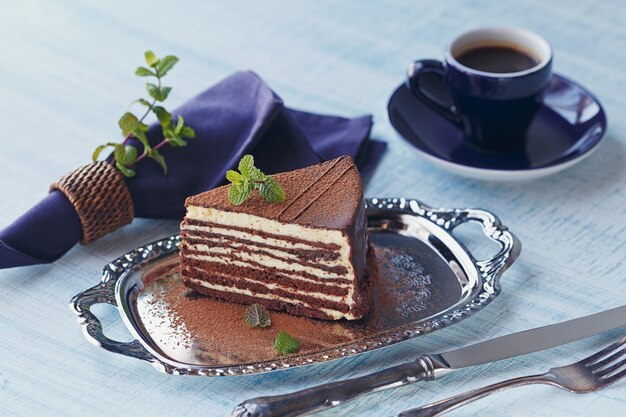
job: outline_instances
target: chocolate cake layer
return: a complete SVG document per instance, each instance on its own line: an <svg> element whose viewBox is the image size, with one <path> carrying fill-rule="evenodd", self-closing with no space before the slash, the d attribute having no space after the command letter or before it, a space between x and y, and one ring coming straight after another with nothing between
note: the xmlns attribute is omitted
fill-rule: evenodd
<svg viewBox="0 0 626 417"><path fill-rule="evenodd" d="M270 251L251 245L246 245L224 242L217 242L210 240L189 239L189 245L198 248L197 250L191 250L187 253L199 255L210 253L210 248L220 248L214 256L220 256L217 254L223 254L236 260L245 261L246 258L238 257L237 253L251 255L250 258L255 256L270 258L285 263L292 263L329 273L340 276L347 274L347 268L341 265L331 266L321 263L317 263L300 259L297 255L294 257L283 256L287 254L278 254L277 251Z"/></svg>
<svg viewBox="0 0 626 417"><path fill-rule="evenodd" d="M267 276L253 269L234 271L219 269L220 273L216 272L217 268L210 268L211 265L202 264L187 269L185 276L190 278L199 279L203 279L208 275L216 276L217 281L222 282L220 277L224 277L228 276L237 279L237 277L245 277L240 279L245 282L255 282L264 285L267 283ZM325 284L296 280L277 274L272 274L272 280L276 285L298 291L317 292L333 296L344 296L348 294L349 290L348 286L339 286L332 284Z"/></svg>
<svg viewBox="0 0 626 417"><path fill-rule="evenodd" d="M313 317L358 319L366 312L371 298L366 270L367 260L366 214L359 174L350 157L342 157L325 163L273 176L285 191L287 198L283 204L271 204L263 201L257 192L240 206L230 204L227 197L228 185L186 199L187 214L181 226L181 259L183 282L205 294L219 294L220 298L236 302L260 299L266 307L284 309ZM318 308L319 314L311 314Z"/></svg>

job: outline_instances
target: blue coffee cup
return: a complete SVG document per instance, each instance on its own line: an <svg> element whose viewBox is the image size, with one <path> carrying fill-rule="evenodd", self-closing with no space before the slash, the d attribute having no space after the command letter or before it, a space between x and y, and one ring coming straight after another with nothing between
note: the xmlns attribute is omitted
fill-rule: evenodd
<svg viewBox="0 0 626 417"><path fill-rule="evenodd" d="M542 38L533 32L516 28L481 28L461 34L446 48L443 61L428 59L416 61L409 65L406 84L419 99L460 128L468 142L482 149L496 151L524 147L526 131L541 105L551 77L552 53L550 45ZM530 61L523 66L516 61L525 57Z"/></svg>

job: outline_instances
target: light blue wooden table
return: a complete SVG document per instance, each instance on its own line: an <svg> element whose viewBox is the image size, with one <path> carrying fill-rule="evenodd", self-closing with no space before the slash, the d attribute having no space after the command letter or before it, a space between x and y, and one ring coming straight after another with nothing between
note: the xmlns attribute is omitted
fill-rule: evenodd
<svg viewBox="0 0 626 417"><path fill-rule="evenodd" d="M179 104L237 69L254 69L293 107L352 116L370 112L375 116L374 136L389 141L389 150L365 191L368 196L411 196L436 206L476 206L495 211L525 244L521 259L503 276L503 294L484 311L451 328L389 348L333 363L258 376L213 378L168 376L144 363L106 352L87 343L67 306L70 297L98 281L103 264L139 244L176 232L177 222L135 220L132 225L86 247L78 246L55 264L0 271L0 416L225 416L239 402L254 396L282 393L379 369L431 352L623 305L626 288L626 95L626 2L560 1L523 0L514 2L460 1L227 2L155 1L5 0L0 13L0 226L4 226L44 196L51 181L88 160L95 145L117 136L116 120L144 87L132 74L146 48L179 55L181 62L169 78L174 88L169 105ZM557 176L522 184L489 184L456 177L427 165L389 126L385 108L392 89L402 80L406 63L417 57L438 57L447 41L464 29L493 24L522 26L543 34L555 48L555 69L581 82L600 97L607 111L610 125L605 144L588 160ZM541 371L583 357L625 333L624 329L559 348L457 373L429 384L418 384L374 394L320 415L390 416L409 408L505 378ZM453 415L562 416L625 416L625 382L596 393L578 396L548 387L532 387L506 392L458 410ZM112 336L129 340L113 309L98 308Z"/></svg>

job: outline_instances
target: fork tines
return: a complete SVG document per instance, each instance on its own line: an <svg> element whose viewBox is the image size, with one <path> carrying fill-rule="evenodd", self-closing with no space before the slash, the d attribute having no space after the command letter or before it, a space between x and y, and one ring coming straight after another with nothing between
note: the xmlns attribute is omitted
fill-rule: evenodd
<svg viewBox="0 0 626 417"><path fill-rule="evenodd" d="M626 369L619 370L626 365L626 348L618 349L626 343L626 336L618 341L599 352L589 357L584 361L586 367L591 368L592 373L599 377L600 380L604 383L609 384L618 380L625 376L626 376ZM614 362L623 357L625 358L617 362Z"/></svg>

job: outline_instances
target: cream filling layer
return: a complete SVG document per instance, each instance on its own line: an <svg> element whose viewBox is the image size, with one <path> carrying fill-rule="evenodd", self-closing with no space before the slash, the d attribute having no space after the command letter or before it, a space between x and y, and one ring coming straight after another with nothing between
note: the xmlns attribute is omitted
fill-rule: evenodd
<svg viewBox="0 0 626 417"><path fill-rule="evenodd" d="M232 249L219 247L212 247L208 249L199 249L198 247L203 245L192 245L186 244L189 249L205 252L205 254L185 254L185 258L210 262L214 262L229 265L233 265L258 269L258 265L253 264L256 263L268 268L274 268L291 277L293 273L309 273L322 279L329 278L352 278L349 276L342 275L299 264L282 261L272 257L240 251L233 251ZM223 256L231 257L225 259ZM213 256L215 255L223 255L221 256Z"/></svg>
<svg viewBox="0 0 626 417"><path fill-rule="evenodd" d="M347 295L334 295L311 291L303 291L288 287L283 286L276 283L268 283L252 279L240 277L235 277L225 274L218 274L223 277L239 281L243 281L251 284L255 284L264 286L271 290L278 289L287 292L295 297L299 295L303 295L316 298L322 300L335 302L339 303L343 303L351 307L354 303L353 299L349 299L349 302L346 302ZM205 272L200 268L192 268L198 271ZM195 279L186 277L185 279ZM206 280L201 282L207 282Z"/></svg>
<svg viewBox="0 0 626 417"><path fill-rule="evenodd" d="M320 248L316 246L298 242L290 242L290 241L252 234L217 225L213 226L202 226L186 224L182 229L183 231L192 232L203 232L216 233L237 239L245 239L257 243L263 243L282 248L289 249L316 250ZM191 236L194 233L190 233Z"/></svg>
<svg viewBox="0 0 626 417"><path fill-rule="evenodd" d="M258 294L254 293L249 290L222 286L191 278L184 278L187 280L195 284L211 289L228 293L234 293L271 300L277 300L293 304L300 304L313 309L321 311L336 320L343 318L350 320L354 320L356 318L351 312L343 313L339 311L322 307L312 306L309 304L300 300L297 300L284 297L280 297L269 294Z"/></svg>
<svg viewBox="0 0 626 417"><path fill-rule="evenodd" d="M209 243L197 243L193 244L187 243L187 245L190 249L210 253L219 253L233 255L238 255L242 253L247 253L253 256L261 258L276 259L282 260L286 262L306 262L315 265L319 265L327 267L335 267L342 266L344 262L332 261L322 261L324 260L313 261L301 260L297 255L282 251L268 248L251 246L235 242L228 242L228 247L224 242L217 239L208 239L204 238L203 241ZM241 249L246 247L252 250L256 250L268 253L267 254L251 253ZM317 270L322 270L314 266L308 266Z"/></svg>

